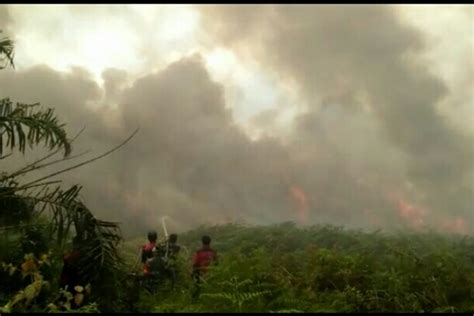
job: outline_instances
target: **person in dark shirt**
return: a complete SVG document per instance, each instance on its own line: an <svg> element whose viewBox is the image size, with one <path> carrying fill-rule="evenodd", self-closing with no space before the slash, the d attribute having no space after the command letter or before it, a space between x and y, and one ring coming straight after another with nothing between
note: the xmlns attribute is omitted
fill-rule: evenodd
<svg viewBox="0 0 474 316"><path fill-rule="evenodd" d="M179 244L177 244L178 235L176 234L171 234L167 243L168 257L173 260L177 260L181 247Z"/></svg>
<svg viewBox="0 0 474 316"><path fill-rule="evenodd" d="M173 288L177 281L178 273L177 264L178 256L180 252L181 248L177 243L178 235L176 234L171 234L168 240L163 248L161 248L165 250L164 263L165 261L165 269L164 273L167 277L171 278Z"/></svg>
<svg viewBox="0 0 474 316"><path fill-rule="evenodd" d="M75 236L72 243L72 250L68 253L63 256L63 267L61 272L59 284L61 288L64 288L74 296L77 294L75 287L80 285L81 286L85 286L84 281L81 277L80 269L79 265L79 261L81 257L81 240L79 236ZM71 308L76 308L78 307L73 299L71 303ZM62 300L66 300L63 297Z"/></svg>
<svg viewBox="0 0 474 316"><path fill-rule="evenodd" d="M67 285L67 288L70 292L75 286L80 285L80 277L78 263L81 253L79 247L80 242L79 237L75 236L73 240L72 245L73 246L71 251L63 256L63 266L60 278L60 286L64 289Z"/></svg>

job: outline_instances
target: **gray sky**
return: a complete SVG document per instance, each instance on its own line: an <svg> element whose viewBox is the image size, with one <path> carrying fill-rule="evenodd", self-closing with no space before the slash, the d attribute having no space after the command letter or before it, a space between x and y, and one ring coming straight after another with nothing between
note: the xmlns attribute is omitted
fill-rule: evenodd
<svg viewBox="0 0 474 316"><path fill-rule="evenodd" d="M179 231L203 223L221 223L236 220L259 224L291 220L304 224L329 223L354 227L381 227L387 229L433 227L440 230L472 233L474 227L473 210L474 177L473 30L473 6L437 5L414 6L364 5L221 6L155 5L1 5L0 10L0 28L16 42L16 70L0 71L0 97L8 96L18 101L37 102L56 108L72 134L85 125L87 130L75 144L75 150L89 149L99 153L119 142L137 127L141 130L130 145L104 160L67 174L66 183L78 182L84 185L83 198L103 218L121 220L128 233L157 226L164 215L169 216L171 228Z"/></svg>

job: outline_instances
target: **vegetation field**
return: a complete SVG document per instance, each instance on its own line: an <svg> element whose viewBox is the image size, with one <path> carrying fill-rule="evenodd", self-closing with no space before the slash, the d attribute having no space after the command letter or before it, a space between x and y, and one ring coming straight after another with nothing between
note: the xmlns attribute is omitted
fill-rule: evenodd
<svg viewBox="0 0 474 316"><path fill-rule="evenodd" d="M90 298L78 311L140 312L357 312L474 312L474 241L473 237L449 236L432 233L412 233L384 234L380 232L347 231L339 227L328 226L296 227L292 222L278 225L253 227L232 224L199 228L180 235L179 239L182 249L178 262L179 282L173 289L167 280L158 285L154 291L148 291L137 282L134 273L140 274L141 266L137 261L138 248L146 239L136 239L123 242L119 248L119 255L123 260L119 272L104 280L100 292L92 287ZM23 244L17 255L17 264L4 265L0 302L5 310L20 290L26 295L29 283L35 285L37 290L30 301L26 298L13 306L12 311L68 310L55 301L60 291L57 282L61 267L60 258L51 253L47 255L47 247L36 253L36 262L31 254L20 260L27 250L28 244ZM203 233L213 237L212 247L218 252L219 260L217 265L213 266L203 284L198 298L192 298L193 284L190 274L191 255L199 246L200 237ZM36 270L44 283L43 287L39 286ZM37 264L38 270L24 266ZM107 304L112 294L114 303ZM18 271L9 273L15 266Z"/></svg>
<svg viewBox="0 0 474 316"><path fill-rule="evenodd" d="M177 289L171 290L165 286L153 295L142 291L135 307L137 311L164 312L204 311L275 312L291 311L312 312L459 312L474 311L474 239L470 237L445 236L433 233L413 233L385 234L378 232L347 231L339 227L319 226L299 228L290 222L279 225L262 227L248 227L237 225L228 225L200 228L180 235L180 242L190 251L197 249L201 235L207 233L213 237L213 245L220 257L218 265L214 267L203 287L200 299L193 301L190 296L191 283L189 261L189 253L183 252L181 282Z"/></svg>

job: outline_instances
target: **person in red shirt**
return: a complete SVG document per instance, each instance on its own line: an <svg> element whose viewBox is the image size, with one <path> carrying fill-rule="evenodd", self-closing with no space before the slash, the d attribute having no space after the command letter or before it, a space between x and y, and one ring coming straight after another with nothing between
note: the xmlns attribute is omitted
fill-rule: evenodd
<svg viewBox="0 0 474 316"><path fill-rule="evenodd" d="M141 261L144 266L144 275L146 276L150 274L148 262L147 261L153 257L153 252L156 251L157 243L157 239L158 237L156 232L151 230L148 234L148 240L149 242L145 244L142 248Z"/></svg>
<svg viewBox="0 0 474 316"><path fill-rule="evenodd" d="M196 290L193 295L195 297L199 294L199 284L201 283L201 279L207 272L209 266L213 263L217 263L217 252L210 247L211 239L209 236L206 235L202 237L202 246L199 250L194 253L192 261L192 270L193 268L192 276L195 281L196 286Z"/></svg>

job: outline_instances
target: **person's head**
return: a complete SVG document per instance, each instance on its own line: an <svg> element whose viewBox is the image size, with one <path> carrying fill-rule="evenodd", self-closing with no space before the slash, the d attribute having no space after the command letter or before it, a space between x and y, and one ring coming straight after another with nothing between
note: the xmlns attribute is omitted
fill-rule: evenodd
<svg viewBox="0 0 474 316"><path fill-rule="evenodd" d="M152 231L148 232L148 240L151 242L156 242L157 238L157 234L156 231Z"/></svg>
<svg viewBox="0 0 474 316"><path fill-rule="evenodd" d="M202 244L208 246L209 246L211 242L211 238L207 235L203 235L201 241L202 239Z"/></svg>
<svg viewBox="0 0 474 316"><path fill-rule="evenodd" d="M178 238L178 235L176 234L171 234L169 237L169 242L172 243L176 243Z"/></svg>

